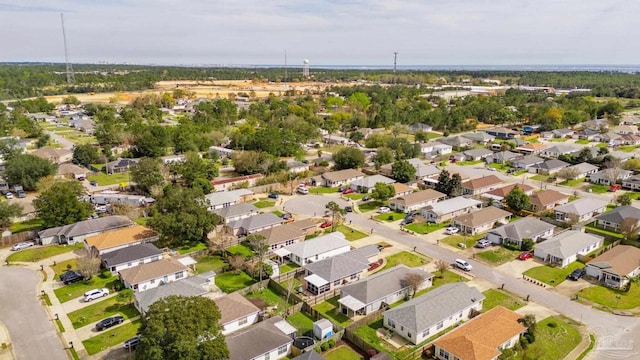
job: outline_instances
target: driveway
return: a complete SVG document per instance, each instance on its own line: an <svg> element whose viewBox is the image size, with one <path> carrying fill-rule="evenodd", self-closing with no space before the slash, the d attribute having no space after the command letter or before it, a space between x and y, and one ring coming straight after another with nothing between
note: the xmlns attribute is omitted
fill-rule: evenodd
<svg viewBox="0 0 640 360"><path fill-rule="evenodd" d="M44 357L51 360L68 360L67 355L60 340L57 335L54 322L50 320L47 314L41 305L36 293L36 288L41 279L39 275L34 271L20 267L12 266L0 268L0 321L4 323L8 329L13 343L16 359L40 359Z"/></svg>

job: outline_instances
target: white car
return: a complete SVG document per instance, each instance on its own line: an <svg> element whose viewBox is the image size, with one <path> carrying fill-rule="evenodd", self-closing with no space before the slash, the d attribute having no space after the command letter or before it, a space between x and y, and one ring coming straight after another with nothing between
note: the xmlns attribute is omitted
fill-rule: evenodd
<svg viewBox="0 0 640 360"><path fill-rule="evenodd" d="M461 259L455 259L454 263L456 267L465 271L470 271L472 270L472 266L466 261Z"/></svg>
<svg viewBox="0 0 640 360"><path fill-rule="evenodd" d="M27 242L21 242L13 245L11 249L13 251L17 251L25 249L34 245L34 243L30 241L25 241Z"/></svg>
<svg viewBox="0 0 640 360"><path fill-rule="evenodd" d="M459 229L456 227L447 227L445 231L446 234L450 235L455 234L459 232Z"/></svg>
<svg viewBox="0 0 640 360"><path fill-rule="evenodd" d="M381 213L382 214L390 212L392 210L388 207L383 206L379 208L378 213Z"/></svg>
<svg viewBox="0 0 640 360"><path fill-rule="evenodd" d="M94 205L94 210L99 213L103 213L107 211L107 206L105 205L96 205L95 207Z"/></svg>
<svg viewBox="0 0 640 360"><path fill-rule="evenodd" d="M6 198L9 199L13 199L14 197L14 196L11 192L7 192L6 194Z"/></svg>
<svg viewBox="0 0 640 360"><path fill-rule="evenodd" d="M106 288L102 288L100 289L95 289L88 291L84 293L84 301L87 302L109 295L109 290Z"/></svg>

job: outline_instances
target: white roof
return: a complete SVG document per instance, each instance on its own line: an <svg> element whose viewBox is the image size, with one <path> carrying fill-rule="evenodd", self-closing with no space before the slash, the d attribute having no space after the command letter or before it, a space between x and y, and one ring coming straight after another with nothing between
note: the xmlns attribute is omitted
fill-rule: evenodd
<svg viewBox="0 0 640 360"><path fill-rule="evenodd" d="M253 194L253 192L249 190L245 189L236 189L238 190L224 191L216 192L205 195L205 199L209 200L211 206L221 205L227 203L234 203L240 199L244 196Z"/></svg>
<svg viewBox="0 0 640 360"><path fill-rule="evenodd" d="M275 250L272 252L281 257L282 257L286 256L290 254L291 254L291 252L283 247Z"/></svg>
<svg viewBox="0 0 640 360"><path fill-rule="evenodd" d="M345 247L348 252L350 248L350 242L346 240L344 234L337 232L326 234L300 243L296 243L285 247L285 249L298 256L304 259L333 250Z"/></svg>
<svg viewBox="0 0 640 360"><path fill-rule="evenodd" d="M329 283L326 280L315 274L313 274L304 278L305 281L312 284L317 287L320 287Z"/></svg>
<svg viewBox="0 0 640 360"><path fill-rule="evenodd" d="M285 320L282 320L275 323L274 326L284 333L286 335L292 334L297 332L297 329L290 324Z"/></svg>
<svg viewBox="0 0 640 360"><path fill-rule="evenodd" d="M356 311L361 309L365 307L366 305L357 299L349 295L339 299L338 302L350 309Z"/></svg>
<svg viewBox="0 0 640 360"><path fill-rule="evenodd" d="M438 215L448 214L459 210L475 206L481 205L482 202L475 200L465 198L461 196L453 198L438 202L427 207L426 209Z"/></svg>
<svg viewBox="0 0 640 360"><path fill-rule="evenodd" d="M182 265L187 266L197 264L197 261L195 260L190 256L185 256L177 259Z"/></svg>

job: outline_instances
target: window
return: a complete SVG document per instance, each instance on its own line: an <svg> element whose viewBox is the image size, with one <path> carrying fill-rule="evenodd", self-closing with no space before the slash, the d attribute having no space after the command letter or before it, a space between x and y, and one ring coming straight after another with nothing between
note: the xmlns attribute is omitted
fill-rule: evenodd
<svg viewBox="0 0 640 360"><path fill-rule="evenodd" d="M437 325L436 329L438 330L442 328L443 328L444 324L443 326L443 321L441 321L437 323Z"/></svg>
<svg viewBox="0 0 640 360"><path fill-rule="evenodd" d="M402 330L403 332L404 328L401 324L400 329L401 332Z"/></svg>
<svg viewBox="0 0 640 360"><path fill-rule="evenodd" d="M157 280L154 279L150 280L151 285L152 284L155 284L155 281Z"/></svg>
<svg viewBox="0 0 640 360"><path fill-rule="evenodd" d="M278 348L278 355L281 355L287 353L287 345L285 345Z"/></svg>
<svg viewBox="0 0 640 360"><path fill-rule="evenodd" d="M422 332L422 337L427 337L429 335L430 331L430 329L427 329Z"/></svg>
<svg viewBox="0 0 640 360"><path fill-rule="evenodd" d="M443 349L441 347L439 351L439 356L445 359L449 359L449 353Z"/></svg>
<svg viewBox="0 0 640 360"><path fill-rule="evenodd" d="M336 280L335 282L334 280L334 286L339 286L340 284L340 280Z"/></svg>
<svg viewBox="0 0 640 360"><path fill-rule="evenodd" d="M410 338L411 340L412 336L411 332L407 332L408 338Z"/></svg>
<svg viewBox="0 0 640 360"><path fill-rule="evenodd" d="M246 317L244 317L240 319L239 318L238 323L239 325L243 325L248 323L248 318Z"/></svg>
<svg viewBox="0 0 640 360"><path fill-rule="evenodd" d="M265 360L269 360L270 358L270 354L268 351L266 354L265 352L264 358Z"/></svg>
<svg viewBox="0 0 640 360"><path fill-rule="evenodd" d="M388 325L393 328L395 329L395 324L392 320L388 320Z"/></svg>
<svg viewBox="0 0 640 360"><path fill-rule="evenodd" d="M129 267L131 267L132 266L132 262L130 262L126 265Z"/></svg>
<svg viewBox="0 0 640 360"><path fill-rule="evenodd" d="M178 279L182 278L184 275L182 271L181 272L177 272L175 275L175 278Z"/></svg>
<svg viewBox="0 0 640 360"><path fill-rule="evenodd" d="M358 278L358 274L353 274L350 276L350 280L354 280Z"/></svg>

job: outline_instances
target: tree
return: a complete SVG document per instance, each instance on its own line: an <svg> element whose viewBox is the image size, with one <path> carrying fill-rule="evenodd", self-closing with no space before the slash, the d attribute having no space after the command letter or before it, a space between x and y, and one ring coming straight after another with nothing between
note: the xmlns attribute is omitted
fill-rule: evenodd
<svg viewBox="0 0 640 360"><path fill-rule="evenodd" d="M80 145L76 145L73 151L72 163L87 166L98 162L100 157L97 148L89 144L82 144Z"/></svg>
<svg viewBox="0 0 640 360"><path fill-rule="evenodd" d="M638 235L640 232L640 223L637 219L631 218L625 218L620 224L619 229L621 234L623 234L625 239L629 241L634 241L638 239Z"/></svg>
<svg viewBox="0 0 640 360"><path fill-rule="evenodd" d="M135 294L133 289L131 289L127 288L120 291L117 296L117 301L123 303L131 304Z"/></svg>
<svg viewBox="0 0 640 360"><path fill-rule="evenodd" d="M22 208L19 204L15 203L11 203L7 201L0 201L0 229L5 229L9 227L12 223L14 218L19 217L22 213Z"/></svg>
<svg viewBox="0 0 640 360"><path fill-rule="evenodd" d="M461 176L457 173L452 175L450 180L448 184L448 190L447 195L450 197L456 197L462 195L462 181Z"/></svg>
<svg viewBox="0 0 640 360"><path fill-rule="evenodd" d="M131 169L130 173L132 182L136 183L136 187L145 194L150 194L153 187L161 186L164 182L164 177L162 174L160 167L160 161L152 158L145 157L140 159L137 165Z"/></svg>
<svg viewBox="0 0 640 360"><path fill-rule="evenodd" d="M70 95L68 96L67 96L62 99L62 103L66 105L79 105L80 103L80 101L76 96Z"/></svg>
<svg viewBox="0 0 640 360"><path fill-rule="evenodd" d="M617 196L616 202L621 205L624 206L629 206L632 204L632 200L633 200L630 194L628 193L626 193L622 195L618 197Z"/></svg>
<svg viewBox="0 0 640 360"><path fill-rule="evenodd" d="M428 133L421 130L419 130L415 132L414 136L414 140L419 143L423 143L429 140Z"/></svg>
<svg viewBox="0 0 640 360"><path fill-rule="evenodd" d="M228 259L230 265L234 272L236 274L240 273L240 271L244 268L246 261L245 257L241 255L235 255Z"/></svg>
<svg viewBox="0 0 640 360"><path fill-rule="evenodd" d="M221 315L215 302L210 298L198 296L194 297L177 296L173 295L158 300L151 305L144 317L140 331L140 343L135 352L136 359L146 360L229 359L229 353L220 323Z"/></svg>
<svg viewBox="0 0 640 360"><path fill-rule="evenodd" d="M154 158L162 156L166 154L166 148L169 144L169 135L166 128L158 125L154 125L150 126L146 126L143 131L136 135L134 141L134 154L139 157L150 157Z"/></svg>
<svg viewBox="0 0 640 360"><path fill-rule="evenodd" d="M406 183L414 179L417 170L406 160L400 160L395 162L392 166L391 177L397 181L401 183Z"/></svg>
<svg viewBox="0 0 640 360"><path fill-rule="evenodd" d="M605 168L604 172L605 178L609 180L610 184L611 185L615 184L621 177L624 170L621 166L622 162L619 158L611 157L605 161L606 170Z"/></svg>
<svg viewBox="0 0 640 360"><path fill-rule="evenodd" d="M585 147L581 149L576 157L576 163L589 162L593 159L593 154L590 147Z"/></svg>
<svg viewBox="0 0 640 360"><path fill-rule="evenodd" d="M449 268L449 265L443 260L440 259L435 262L436 271L437 270L439 274L439 278L443 278L444 272L445 271Z"/></svg>
<svg viewBox="0 0 640 360"><path fill-rule="evenodd" d="M212 180L214 178L218 175L218 169L215 163L207 159L201 158L198 153L192 152L185 154L185 160L183 161L175 163L172 167L172 172L175 174L180 175L180 178L189 186L193 186L194 182L198 179Z"/></svg>
<svg viewBox="0 0 640 360"><path fill-rule="evenodd" d="M375 199L381 202L383 202L389 199L395 195L395 189L392 184L387 184L380 182L376 183L371 195Z"/></svg>
<svg viewBox="0 0 640 360"><path fill-rule="evenodd" d="M450 180L450 176L449 172L445 169L443 169L440 174L438 178L438 183L436 184L434 188L435 190L445 194L448 194L450 188L449 185Z"/></svg>
<svg viewBox="0 0 640 360"><path fill-rule="evenodd" d="M560 170L556 175L557 177L566 181L572 180L576 178L579 174L579 173L578 169L572 167L568 167Z"/></svg>
<svg viewBox="0 0 640 360"><path fill-rule="evenodd" d="M263 260L265 255L269 249L269 246L266 241L266 237L262 235L258 234L251 234L246 237L246 241L250 244L253 250L257 255L259 260L258 264L263 264ZM253 270L257 271L253 275L259 277L259 280L262 281L263 277L264 270L262 266L258 266Z"/></svg>
<svg viewBox="0 0 640 360"><path fill-rule="evenodd" d="M404 285L410 288L411 290L411 297L415 296L419 288L424 282L424 277L420 273L414 272L410 272L404 275L403 281Z"/></svg>
<svg viewBox="0 0 640 360"><path fill-rule="evenodd" d="M517 186L516 186L506 195L505 200L506 204L513 210L517 212L530 208L530 200L528 195Z"/></svg>
<svg viewBox="0 0 640 360"><path fill-rule="evenodd" d="M346 210L342 209L336 202L332 201L329 201L325 206L325 207L330 214L332 219L332 229L330 230L334 231L338 221L342 221L343 218L346 214Z"/></svg>
<svg viewBox="0 0 640 360"><path fill-rule="evenodd" d="M375 156L373 156L373 160L376 167L378 169L383 165L388 164L394 161L394 157L393 152L389 149L385 147L378 149Z"/></svg>
<svg viewBox="0 0 640 360"><path fill-rule="evenodd" d="M625 170L629 170L634 171L640 170L640 159L635 159L631 158L633 159L628 159L628 160L624 162L623 166Z"/></svg>
<svg viewBox="0 0 640 360"><path fill-rule="evenodd" d="M78 199L85 191L81 183L76 181L60 181L54 183L37 198L33 202L39 218L43 221L43 226L46 228L70 224L84 220L93 212L91 205L87 202Z"/></svg>
<svg viewBox="0 0 640 360"><path fill-rule="evenodd" d="M28 191L36 189L36 183L40 178L51 175L55 172L55 166L48 160L29 154L19 154L6 161L5 177L9 184L18 185L22 185L24 189Z"/></svg>
<svg viewBox="0 0 640 360"><path fill-rule="evenodd" d="M534 314L526 314L525 317L518 319L518 322L522 324L523 326L527 328L527 332L531 334L535 334L536 330L536 324L537 326L536 318Z"/></svg>
<svg viewBox="0 0 640 360"><path fill-rule="evenodd" d="M521 245L521 250L525 251L529 251L533 249L535 242L530 238L524 238Z"/></svg>
<svg viewBox="0 0 640 360"><path fill-rule="evenodd" d="M161 233L161 239L171 246L181 246L193 242L206 242L207 235L220 221L220 217L208 210L209 205L201 192L197 190L175 186L169 186L164 189L163 195L157 201L152 210L153 215L149 220L147 225Z"/></svg>
<svg viewBox="0 0 640 360"><path fill-rule="evenodd" d="M83 276L87 280L98 274L100 270L101 261L97 254L93 254L89 251L85 249L82 249L81 255L77 258L76 262L78 270Z"/></svg>
<svg viewBox="0 0 640 360"><path fill-rule="evenodd" d="M365 158L364 154L357 148L351 147L344 147L334 154L333 159L336 165L337 169L348 169L359 168L364 164Z"/></svg>

